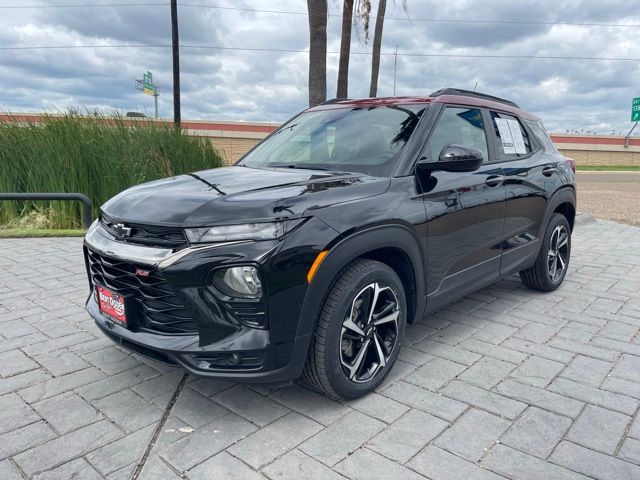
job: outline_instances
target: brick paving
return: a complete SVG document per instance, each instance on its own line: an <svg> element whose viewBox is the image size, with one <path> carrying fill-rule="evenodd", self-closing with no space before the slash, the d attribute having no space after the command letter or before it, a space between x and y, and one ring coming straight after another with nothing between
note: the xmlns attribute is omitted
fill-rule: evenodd
<svg viewBox="0 0 640 480"><path fill-rule="evenodd" d="M174 478L205 479L384 479L580 479L584 478L627 479L640 477L640 228L603 221L578 226L575 232L570 272L562 288L550 295L527 291L515 277L474 294L408 328L401 356L389 378L370 396L351 402L336 402L296 384L287 387L249 386L185 377L182 372L124 352L101 335L83 310L87 289L80 239L0 240L0 479L83 479Z"/></svg>

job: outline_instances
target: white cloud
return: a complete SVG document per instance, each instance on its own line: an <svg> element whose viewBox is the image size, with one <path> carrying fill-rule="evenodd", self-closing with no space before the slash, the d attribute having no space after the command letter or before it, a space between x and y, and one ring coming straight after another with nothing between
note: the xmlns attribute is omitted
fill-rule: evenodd
<svg viewBox="0 0 640 480"><path fill-rule="evenodd" d="M389 2L382 49L387 54L399 46L397 94L425 94L445 86L473 88L509 98L541 116L551 130L586 129L609 133L612 129L627 130L631 98L639 94L635 82L640 74L640 62L510 58L465 58L405 56L409 53L475 55L515 55L581 57L637 57L635 44L638 28L530 24L430 22L417 19L474 20L640 24L640 14L631 1L613 0L606 2L583 2L575 0L549 0L529 1L495 0L491 2L418 0L408 2L410 22L397 2ZM21 50L0 50L0 108L16 111L79 105L94 108L153 111L153 100L134 90L134 79L151 69L160 88L160 113L166 117L171 117L171 50L166 47L120 48ZM307 99L307 53L299 53L183 48L181 52L183 118L282 121L305 107ZM55 45L75 45L170 44L169 7L135 7L1 9L0 44L4 46ZM183 45L302 50L308 47L307 16L221 10L180 5L180 36ZM356 54L372 48L354 35L349 83L351 98L368 95L371 56ZM230 7L306 12L306 1L284 0L275 4L253 0L219 0L210 4ZM339 50L341 1L329 1L331 16L329 23L329 52ZM393 55L382 56L378 94L393 94ZM338 55L328 54L328 98L334 97ZM18 0L6 0L6 4L19 4Z"/></svg>
<svg viewBox="0 0 640 480"><path fill-rule="evenodd" d="M540 82L539 88L536 89L539 94L546 96L550 100L554 101L562 98L567 95L570 89L570 83L567 79L554 74L553 76Z"/></svg>

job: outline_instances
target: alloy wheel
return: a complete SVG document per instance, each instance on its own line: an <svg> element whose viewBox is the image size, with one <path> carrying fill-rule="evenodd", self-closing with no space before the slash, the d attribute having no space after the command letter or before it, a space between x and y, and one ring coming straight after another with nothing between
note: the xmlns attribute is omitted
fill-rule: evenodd
<svg viewBox="0 0 640 480"><path fill-rule="evenodd" d="M557 225L551 235L548 254L548 272L550 277L553 282L557 282L562 276L567 268L568 262L569 235L565 225Z"/></svg>
<svg viewBox="0 0 640 480"><path fill-rule="evenodd" d="M398 319L400 312L398 299L391 287L376 282L368 285L356 295L342 327L340 339L341 355L341 362L344 373L352 381L358 383L364 383L373 379L386 365L398 341Z"/></svg>

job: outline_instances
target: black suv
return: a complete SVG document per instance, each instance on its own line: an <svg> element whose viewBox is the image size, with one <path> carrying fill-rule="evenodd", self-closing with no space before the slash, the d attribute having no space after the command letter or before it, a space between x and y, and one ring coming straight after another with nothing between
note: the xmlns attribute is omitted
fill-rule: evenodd
<svg viewBox="0 0 640 480"><path fill-rule="evenodd" d="M445 88L428 96L334 101L301 112L260 143L233 166L178 176L130 188L103 204L100 217L87 232L84 251L92 292L86 306L104 334L124 347L157 360L180 366L195 375L246 382L281 382L303 377L310 385L334 397L355 398L375 388L390 371L398 355L405 325L470 293L518 272L525 286L542 291L555 290L567 273L576 205L573 170L554 147L540 120L511 102L473 92Z"/></svg>

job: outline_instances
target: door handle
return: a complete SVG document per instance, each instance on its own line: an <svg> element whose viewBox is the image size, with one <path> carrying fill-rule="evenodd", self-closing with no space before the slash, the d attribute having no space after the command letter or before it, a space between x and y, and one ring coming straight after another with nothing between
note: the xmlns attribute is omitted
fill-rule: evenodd
<svg viewBox="0 0 640 480"><path fill-rule="evenodd" d="M499 175L491 175L486 178L485 183L487 186L492 187L498 186L502 184L504 180L504 177Z"/></svg>
<svg viewBox="0 0 640 480"><path fill-rule="evenodd" d="M551 165L547 165L549 166L545 166L542 170L542 173L543 175L548 177L552 175L552 174L556 172L556 167Z"/></svg>

